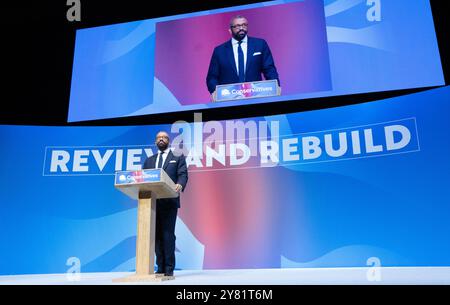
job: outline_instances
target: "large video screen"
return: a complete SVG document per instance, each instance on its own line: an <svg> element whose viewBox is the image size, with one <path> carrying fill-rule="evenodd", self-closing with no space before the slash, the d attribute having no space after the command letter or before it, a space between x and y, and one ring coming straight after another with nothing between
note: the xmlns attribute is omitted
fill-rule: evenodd
<svg viewBox="0 0 450 305"><path fill-rule="evenodd" d="M429 0L408 1L404 0L389 1L363 0L292 0L288 1L272 1L240 6L78 30L76 36L68 121L71 122L204 109L359 93L444 85L444 81ZM255 81L276 79L280 87L280 95L217 102L213 100L215 85ZM242 44L236 42L243 37Z"/></svg>

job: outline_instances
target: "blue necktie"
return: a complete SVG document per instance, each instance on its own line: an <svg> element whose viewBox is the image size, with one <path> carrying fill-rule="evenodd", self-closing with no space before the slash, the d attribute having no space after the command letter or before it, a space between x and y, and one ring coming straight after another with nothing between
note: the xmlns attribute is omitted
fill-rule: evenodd
<svg viewBox="0 0 450 305"><path fill-rule="evenodd" d="M244 82L245 80L245 75L244 58L244 54L241 46L242 42L243 41L239 41L238 44L238 64L239 72L238 70L239 78L239 82Z"/></svg>
<svg viewBox="0 0 450 305"><path fill-rule="evenodd" d="M159 154L159 158L157 168L162 168L163 160L163 156L164 152L162 152Z"/></svg>

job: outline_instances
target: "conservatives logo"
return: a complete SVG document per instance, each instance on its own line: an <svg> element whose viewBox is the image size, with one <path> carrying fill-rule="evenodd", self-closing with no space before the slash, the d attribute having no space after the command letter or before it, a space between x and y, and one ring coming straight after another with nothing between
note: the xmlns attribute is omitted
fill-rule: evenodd
<svg viewBox="0 0 450 305"><path fill-rule="evenodd" d="M231 94L229 90L227 89L222 89L221 92L222 97L223 96L227 96Z"/></svg>

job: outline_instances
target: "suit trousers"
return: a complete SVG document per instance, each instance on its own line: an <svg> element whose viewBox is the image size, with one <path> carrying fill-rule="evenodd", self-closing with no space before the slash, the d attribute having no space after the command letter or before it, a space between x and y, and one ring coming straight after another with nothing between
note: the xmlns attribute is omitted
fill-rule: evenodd
<svg viewBox="0 0 450 305"><path fill-rule="evenodd" d="M175 227L178 208L173 206L169 206L164 204L163 200L157 200L156 217L155 247L156 261L158 268L158 272L167 273L173 272L175 268L175 242L176 238L175 233Z"/></svg>

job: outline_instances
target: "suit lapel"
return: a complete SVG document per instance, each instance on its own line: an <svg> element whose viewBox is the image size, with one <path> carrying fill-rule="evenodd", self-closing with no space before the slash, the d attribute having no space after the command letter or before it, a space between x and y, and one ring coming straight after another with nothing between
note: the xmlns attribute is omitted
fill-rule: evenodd
<svg viewBox="0 0 450 305"><path fill-rule="evenodd" d="M150 163L149 165L151 169L156 168L156 166L157 154L153 155L150 159Z"/></svg>
<svg viewBox="0 0 450 305"><path fill-rule="evenodd" d="M229 63L233 68L233 70L238 77L238 72L236 66L236 64L234 56L232 44L231 40L224 46L226 46L226 50L227 56Z"/></svg>
<svg viewBox="0 0 450 305"><path fill-rule="evenodd" d="M247 36L247 58L245 71L245 75L247 75L248 68L250 65L250 61L252 60L253 56L252 56L254 52L253 47L252 41L251 41L250 37Z"/></svg>
<svg viewBox="0 0 450 305"><path fill-rule="evenodd" d="M173 157L172 152L173 151L169 150L168 154L162 168L165 170L166 170L167 166L168 166L169 162L172 158Z"/></svg>

